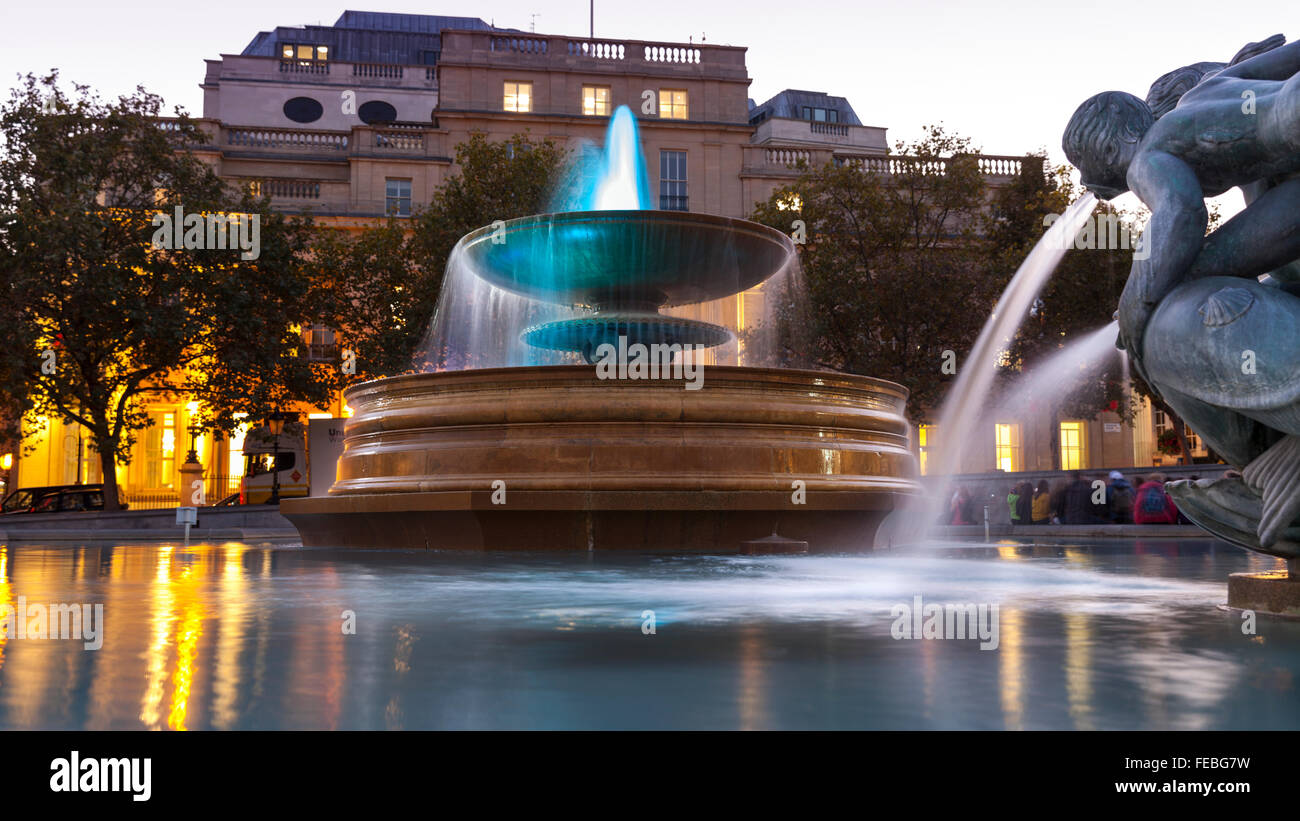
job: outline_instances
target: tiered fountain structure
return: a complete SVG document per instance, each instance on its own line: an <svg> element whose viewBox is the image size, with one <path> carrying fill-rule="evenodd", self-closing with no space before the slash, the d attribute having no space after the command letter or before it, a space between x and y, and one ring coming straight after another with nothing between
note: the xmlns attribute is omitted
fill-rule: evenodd
<svg viewBox="0 0 1300 821"><path fill-rule="evenodd" d="M352 409L335 483L326 497L287 500L282 507L308 546L495 550L518 549L648 549L728 551L776 532L822 551L870 547L882 518L920 492L904 412L907 391L897 384L867 377L786 368L707 364L702 353L736 349L735 331L721 324L662 312L725 298L764 285L796 263L793 242L779 231L747 221L708 215L645 209L645 177L631 113L622 108L613 118L601 167L583 203L593 207L506 221L468 234L453 253L432 334L441 370L370 381L346 391ZM693 358L701 376L695 390L679 379L609 379L597 365L604 344L615 348L679 344L674 363ZM465 327L489 325L503 351L467 350ZM561 361L500 368L519 349ZM474 316L511 299L525 309Z"/></svg>

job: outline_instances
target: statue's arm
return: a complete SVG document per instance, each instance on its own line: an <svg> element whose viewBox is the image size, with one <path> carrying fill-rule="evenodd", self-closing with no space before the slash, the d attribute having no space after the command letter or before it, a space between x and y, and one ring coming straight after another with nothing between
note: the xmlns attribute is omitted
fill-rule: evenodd
<svg viewBox="0 0 1300 821"><path fill-rule="evenodd" d="M1180 159L1168 153L1147 151L1135 159L1128 176L1130 187L1152 212L1120 301L1119 316L1121 347L1140 356L1140 343L1147 323L1159 302L1185 278L1203 245L1208 218L1200 185L1192 169Z"/></svg>
<svg viewBox="0 0 1300 821"><path fill-rule="evenodd" d="M1300 41L1296 41L1262 53L1222 70L1218 76L1246 79L1285 81L1300 71Z"/></svg>

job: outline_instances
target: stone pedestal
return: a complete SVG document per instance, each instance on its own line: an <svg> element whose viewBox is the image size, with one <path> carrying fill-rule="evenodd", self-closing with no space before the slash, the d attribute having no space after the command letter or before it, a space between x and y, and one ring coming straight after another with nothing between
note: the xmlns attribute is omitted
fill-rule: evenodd
<svg viewBox="0 0 1300 821"><path fill-rule="evenodd" d="M649 550L735 552L746 542L761 542L778 527L785 540L814 551L871 549L880 520L920 491L904 413L906 389L882 380L834 373L717 366L705 366L702 390L689 390L674 380L601 380L589 365L440 372L394 377L358 385L345 394L356 415L347 421L336 481L327 496L284 500L282 508L308 547L486 550Z"/></svg>
<svg viewBox="0 0 1300 821"><path fill-rule="evenodd" d="M1230 574L1228 585L1228 607L1300 619L1300 571L1296 567L1297 561L1292 559L1289 563L1290 571Z"/></svg>
<svg viewBox="0 0 1300 821"><path fill-rule="evenodd" d="M201 483L198 487L202 488L203 472L204 468L199 462L187 461L179 467L180 481L180 486L178 490L178 496L179 506L184 507L201 506L194 501L195 487L193 483L197 481ZM202 500L201 504L207 504L207 500L199 496Z"/></svg>

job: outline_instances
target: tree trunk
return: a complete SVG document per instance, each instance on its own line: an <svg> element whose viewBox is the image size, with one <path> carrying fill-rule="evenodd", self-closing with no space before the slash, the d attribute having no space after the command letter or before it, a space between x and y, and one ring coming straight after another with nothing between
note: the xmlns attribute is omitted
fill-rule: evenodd
<svg viewBox="0 0 1300 821"><path fill-rule="evenodd" d="M115 467L114 448L101 446L97 440L96 445L99 455L102 477L104 501L104 510L109 511L121 510L119 498Z"/></svg>

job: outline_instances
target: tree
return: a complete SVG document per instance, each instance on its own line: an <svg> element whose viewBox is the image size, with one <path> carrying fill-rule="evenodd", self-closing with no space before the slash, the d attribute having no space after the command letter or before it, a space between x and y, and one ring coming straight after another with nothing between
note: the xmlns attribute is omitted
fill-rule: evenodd
<svg viewBox="0 0 1300 821"><path fill-rule="evenodd" d="M387 224L349 235L338 232L322 232L314 242L313 259L321 278L331 283L335 301L329 311L345 345L356 354L356 378L376 377L412 371L419 361L439 360L440 353L423 350L428 327L438 303L448 258L461 236L494 222L547 212L555 189L564 180L568 153L549 140L534 141L524 133L496 143L477 133L456 148L457 171L432 195L431 202L408 222L391 218Z"/></svg>
<svg viewBox="0 0 1300 821"><path fill-rule="evenodd" d="M1056 423L1063 419L1095 419L1102 411L1113 410L1130 424L1134 415L1118 352L1080 363L1072 381L1064 375L1036 391L1033 381L1018 377L1042 371L1050 357L1110 323L1131 264L1132 252L1109 240L1136 236L1133 217L1119 212L1104 202L1095 210L1091 228L1067 251L1009 346L999 387L1004 395L1014 392L1016 403L1043 406L1051 419L1053 467L1060 468L1059 429ZM991 265L1013 271L1045 234L1045 217L1062 214L1082 194L1071 181L1068 167L1058 167L1050 174L1024 174L995 194L990 213ZM1113 237L1106 227L1112 220L1117 225ZM1107 235L1098 238L1098 225Z"/></svg>
<svg viewBox="0 0 1300 821"><path fill-rule="evenodd" d="M810 169L756 208L753 219L787 232L795 219L805 222L807 242L798 248L807 291L806 311L788 324L804 330L812 365L839 371L876 376L906 384L912 393L907 412L915 423L929 421L954 378L945 364L948 350L959 359L969 350L1009 276L988 270L988 240L984 232L986 185L971 141L931 125L918 142L897 144L890 174L848 164Z"/></svg>
<svg viewBox="0 0 1300 821"><path fill-rule="evenodd" d="M0 131L6 148L0 162L0 309L17 333L0 353L2 405L77 423L88 429L102 466L106 509L118 508L115 462L127 462L137 433L150 426L148 400L188 395L205 404L211 425L233 427L238 411L256 417L289 400L312 401L328 396L331 376L314 368L295 329L314 317L314 290L302 287L309 273L302 263L307 227L272 213L267 198L255 202L247 191L233 192L189 149L200 140L194 124L182 114L164 127L158 118L162 100L143 90L106 104L83 85L65 95L55 73L39 79L29 74L0 111ZM233 250L212 248L224 216L243 214L241 240L261 240ZM182 243L174 248L161 217L173 217L179 208L184 216Z"/></svg>

